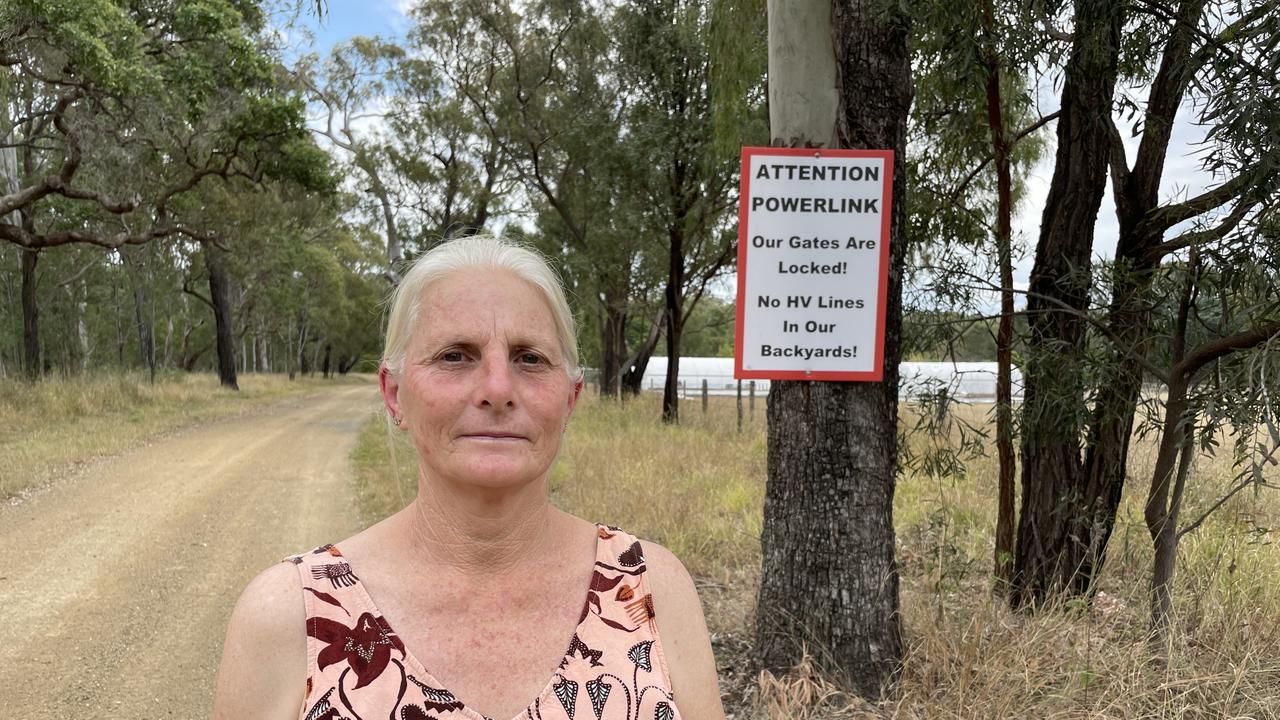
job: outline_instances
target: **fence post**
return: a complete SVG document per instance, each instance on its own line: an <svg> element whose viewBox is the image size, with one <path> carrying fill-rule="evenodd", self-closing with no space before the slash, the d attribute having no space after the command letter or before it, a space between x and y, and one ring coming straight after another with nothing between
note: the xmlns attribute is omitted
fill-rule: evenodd
<svg viewBox="0 0 1280 720"><path fill-rule="evenodd" d="M686 386L686 381L682 380L679 383L679 388L681 400L687 397Z"/></svg>
<svg viewBox="0 0 1280 720"><path fill-rule="evenodd" d="M754 424L755 400L756 382L752 379L749 383L749 401L750 421Z"/></svg>
<svg viewBox="0 0 1280 720"><path fill-rule="evenodd" d="M736 399L737 419L737 431L741 434L743 425L743 392L742 394L743 384L740 378L737 382L737 395Z"/></svg>
<svg viewBox="0 0 1280 720"><path fill-rule="evenodd" d="M708 409L708 381L704 378L701 383L702 403L702 413L706 416Z"/></svg>

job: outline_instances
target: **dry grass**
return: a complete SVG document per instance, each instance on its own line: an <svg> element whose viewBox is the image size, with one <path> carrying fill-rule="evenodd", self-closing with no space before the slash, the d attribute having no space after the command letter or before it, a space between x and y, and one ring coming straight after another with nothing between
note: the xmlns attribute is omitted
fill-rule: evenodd
<svg viewBox="0 0 1280 720"><path fill-rule="evenodd" d="M1280 718L1280 553L1274 543L1280 534L1267 529L1280 523L1280 497L1241 493L1183 542L1177 577L1177 622L1166 664L1154 663L1145 641L1147 584L1152 556L1140 509L1155 451L1149 442L1136 443L1130 481L1095 603L1045 609L1033 615L1012 612L990 595L996 468L992 456L970 461L966 477L949 479L903 474L895 502L906 658L896 685L875 705L850 697L805 663L784 678L749 672L766 455L763 401L745 432L738 435L733 398L713 398L706 417L694 398L681 405L686 422L677 429L658 422L659 398L648 394L623 406L587 398L571 424L567 444L553 476L553 496L558 506L586 518L617 524L671 548L697 577L719 661L727 708L734 718L1002 718ZM400 486L392 482L384 425L375 421L367 428L354 455L367 520L407 503L413 492L412 449L398 449ZM1231 470L1227 461L1206 459L1197 465L1183 518L1195 518L1230 486ZM971 422L985 423L985 408L960 408Z"/></svg>
<svg viewBox="0 0 1280 720"><path fill-rule="evenodd" d="M239 377L240 393L221 391L216 376L207 374L165 374L152 386L144 375L116 373L69 378L51 378L32 383L11 379L0 380L0 499L10 498L74 466L127 449L170 430L242 412L280 398L316 390L335 381L308 379L291 382L284 376L247 374Z"/></svg>

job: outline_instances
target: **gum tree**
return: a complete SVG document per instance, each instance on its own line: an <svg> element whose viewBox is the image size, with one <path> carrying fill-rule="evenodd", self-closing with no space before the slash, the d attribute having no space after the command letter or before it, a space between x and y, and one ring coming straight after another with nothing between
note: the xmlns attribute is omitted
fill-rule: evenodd
<svg viewBox="0 0 1280 720"><path fill-rule="evenodd" d="M765 669L788 670L799 660L806 644L826 670L848 681L862 696L876 699L899 665L902 651L892 506L897 470L897 410L898 366L901 354L901 283L906 254L902 230L906 191L905 162L895 162L883 382L867 383L774 381L768 403L768 471L762 539L763 569L757 614L757 655ZM769 88L770 134L777 145L892 149L902 159L913 88L905 19L872 2L769 2Z"/></svg>

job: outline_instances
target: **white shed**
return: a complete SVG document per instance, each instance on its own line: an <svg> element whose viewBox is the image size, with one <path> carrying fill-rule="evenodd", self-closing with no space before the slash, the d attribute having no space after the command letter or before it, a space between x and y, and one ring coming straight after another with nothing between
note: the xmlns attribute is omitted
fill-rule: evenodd
<svg viewBox="0 0 1280 720"><path fill-rule="evenodd" d="M935 393L944 388L955 399L978 402L993 402L995 398L997 365L993 362L904 362L899 365L900 375L899 396L906 400L927 393ZM734 358L696 357L681 357L679 378L687 395L700 394L703 379L707 380L709 393L715 395L737 395L737 381L733 378ZM667 368L667 357L652 357L648 363L642 381L642 390L662 392ZM1022 393L1022 379L1020 371L1015 367L1012 372L1013 396L1020 400ZM770 384L768 380L755 380L757 397L768 393Z"/></svg>

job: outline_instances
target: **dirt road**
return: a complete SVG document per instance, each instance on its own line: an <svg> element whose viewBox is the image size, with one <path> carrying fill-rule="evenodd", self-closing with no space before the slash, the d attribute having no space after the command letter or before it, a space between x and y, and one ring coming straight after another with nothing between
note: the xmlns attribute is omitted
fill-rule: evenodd
<svg viewBox="0 0 1280 720"><path fill-rule="evenodd" d="M345 537L358 529L350 501L348 454L359 428L379 406L374 385L347 386L178 433L87 469L16 505L0 506L0 672L0 714L16 718L208 718L226 621L239 592L253 575L288 554Z"/></svg>

